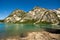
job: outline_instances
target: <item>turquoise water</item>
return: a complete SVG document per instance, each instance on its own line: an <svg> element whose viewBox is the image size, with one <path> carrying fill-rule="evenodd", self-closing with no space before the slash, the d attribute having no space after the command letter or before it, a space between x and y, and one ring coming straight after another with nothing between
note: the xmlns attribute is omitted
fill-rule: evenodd
<svg viewBox="0 0 60 40"><path fill-rule="evenodd" d="M0 37L3 37L16 35L20 35L20 33L24 33L34 31L41 31L43 29L47 28L60 29L60 26L59 25L55 25L43 24L12 24L0 23Z"/></svg>

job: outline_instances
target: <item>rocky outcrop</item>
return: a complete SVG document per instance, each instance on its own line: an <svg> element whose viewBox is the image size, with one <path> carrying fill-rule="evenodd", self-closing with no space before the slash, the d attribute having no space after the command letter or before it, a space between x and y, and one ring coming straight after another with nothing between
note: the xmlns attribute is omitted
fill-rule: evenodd
<svg viewBox="0 0 60 40"><path fill-rule="evenodd" d="M34 24L43 22L46 23L59 24L60 22L59 23L59 18L56 13L55 11L46 9L44 8L34 7L36 8L32 8L34 9L32 10L27 13L21 10L16 10L10 15L5 19L5 23L6 22L19 23L17 22L22 23L29 23L27 22L31 23L35 23Z"/></svg>
<svg viewBox="0 0 60 40"><path fill-rule="evenodd" d="M23 10L20 10L18 9L14 11L6 18L5 17L5 22L7 22L14 23L19 21L24 17L25 13Z"/></svg>

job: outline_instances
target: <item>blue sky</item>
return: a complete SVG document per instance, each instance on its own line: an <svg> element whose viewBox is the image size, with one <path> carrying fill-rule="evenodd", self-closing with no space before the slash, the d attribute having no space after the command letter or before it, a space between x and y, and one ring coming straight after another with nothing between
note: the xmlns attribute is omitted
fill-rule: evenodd
<svg viewBox="0 0 60 40"><path fill-rule="evenodd" d="M22 10L27 11L31 10L34 6L38 6L44 8L51 9L55 9L60 8L60 0L0 0L0 20L1 20L7 17L11 12L17 8L21 9Z"/></svg>

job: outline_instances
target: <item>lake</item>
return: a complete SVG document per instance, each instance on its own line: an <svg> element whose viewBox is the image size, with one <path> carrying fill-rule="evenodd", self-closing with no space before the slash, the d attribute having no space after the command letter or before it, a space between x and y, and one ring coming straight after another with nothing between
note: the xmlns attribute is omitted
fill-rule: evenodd
<svg viewBox="0 0 60 40"><path fill-rule="evenodd" d="M35 31L39 31L43 30L47 28L58 29L60 29L60 25L56 25L44 24L14 24L4 23L0 23L0 38L8 37L9 36L20 35L22 33L30 32Z"/></svg>

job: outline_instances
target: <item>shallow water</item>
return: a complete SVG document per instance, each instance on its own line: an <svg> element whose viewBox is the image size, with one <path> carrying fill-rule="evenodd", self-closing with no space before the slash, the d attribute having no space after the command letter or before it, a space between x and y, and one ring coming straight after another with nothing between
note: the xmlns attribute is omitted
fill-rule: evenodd
<svg viewBox="0 0 60 40"><path fill-rule="evenodd" d="M0 23L0 38L3 38L9 36L20 35L22 33L24 33L34 31L40 31L47 28L60 29L60 26L59 25L55 25L43 24L12 24Z"/></svg>

